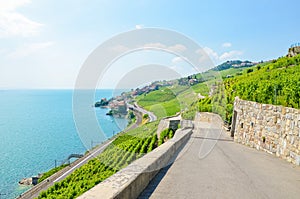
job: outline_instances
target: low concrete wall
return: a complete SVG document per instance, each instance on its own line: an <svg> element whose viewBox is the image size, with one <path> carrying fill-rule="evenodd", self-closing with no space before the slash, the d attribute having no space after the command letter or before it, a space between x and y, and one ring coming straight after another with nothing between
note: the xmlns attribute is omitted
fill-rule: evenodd
<svg viewBox="0 0 300 199"><path fill-rule="evenodd" d="M180 123L181 128L184 129L190 128L194 128L194 121L190 120L181 120Z"/></svg>
<svg viewBox="0 0 300 199"><path fill-rule="evenodd" d="M158 173L160 169L170 164L174 160L175 156L179 149L185 145L189 139L192 133L192 129L184 129L186 130L178 129L173 138L151 152L142 157L104 181L82 195L77 198L80 199L89 199L100 198L104 199L109 198L132 199L137 198L142 191L146 188L149 183L153 178Z"/></svg>
<svg viewBox="0 0 300 199"><path fill-rule="evenodd" d="M168 128L169 128L175 131L178 129L178 126L181 122L181 116L179 115L175 115L177 116L166 117L160 120L160 122L158 126L157 132L158 138L159 138L162 131Z"/></svg>
<svg viewBox="0 0 300 199"><path fill-rule="evenodd" d="M169 121L165 119L162 119L159 124L157 130L158 139L160 137L160 133L164 130L168 128L169 128Z"/></svg>

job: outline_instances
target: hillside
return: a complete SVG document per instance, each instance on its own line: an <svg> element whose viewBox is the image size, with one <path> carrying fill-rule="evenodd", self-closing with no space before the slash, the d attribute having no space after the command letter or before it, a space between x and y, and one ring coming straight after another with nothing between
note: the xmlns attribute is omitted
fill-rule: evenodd
<svg viewBox="0 0 300 199"><path fill-rule="evenodd" d="M250 67L255 65L257 64L247 60L245 61L237 60L233 60L231 61L227 61L211 69L212 70L216 71L220 71L232 68L239 68Z"/></svg>
<svg viewBox="0 0 300 199"><path fill-rule="evenodd" d="M167 116L175 115L176 113L181 112L184 119L193 119L196 111L211 112L218 113L222 118L230 123L232 115L234 98L238 95L241 99L263 103L281 105L300 109L300 55L291 58L283 57L268 63L262 63L254 66L243 68L230 68L222 70L220 73L224 81L214 79L214 73L210 72L206 72L208 78L203 82L200 81L196 84L191 85L181 84L184 79L178 80L175 84L161 87L157 90L135 96L135 99L139 105L153 112L160 118ZM158 138L155 133L158 122L153 122L140 127L125 134L121 134L100 156L77 170L61 182L56 184L40 194L39 198L54 198L61 194L62 197L71 198L76 197L113 174L126 166L136 159L151 151L159 145ZM201 74L195 74L193 78L198 79ZM232 77L226 78L227 74Z"/></svg>
<svg viewBox="0 0 300 199"><path fill-rule="evenodd" d="M245 69L242 75L227 79L221 83L217 83L217 88L209 100L199 100L198 105L200 110L205 111L212 111L218 113L226 120L230 123L233 109L234 98L238 96L242 99L262 103L286 106L287 107L300 108L300 55L291 58L283 57L268 63L260 64L251 68Z"/></svg>
<svg viewBox="0 0 300 199"><path fill-rule="evenodd" d="M210 111L219 112L213 109L223 110L222 107L227 105L224 101L222 104L215 105L207 104L208 102L211 103L211 100L205 100L204 105L201 98L206 97L210 95L211 88L216 87L216 78L220 81L220 77L224 80L226 79L241 76L245 73L247 69L251 69L255 67L255 66L244 67L230 68L219 71L209 70L205 72L174 80L175 84L170 86L163 86L158 90L143 94L140 95L135 98L139 105L148 110L151 111L160 118L174 115L179 112L181 112L184 119L193 119L196 111ZM192 84L189 84L189 79L197 79L198 81ZM231 63L245 63L241 61L236 62ZM222 102L218 99L215 99L215 101ZM223 111L224 118L225 120L225 111ZM219 98L216 94L214 98ZM199 103L201 100L201 106Z"/></svg>
<svg viewBox="0 0 300 199"><path fill-rule="evenodd" d="M249 70L244 75L229 79L224 82L227 97L229 102L233 102L235 96L239 96L241 99L259 102L263 103L279 105L296 108L300 108L300 55L290 58L284 57L274 61L268 64L256 66L254 70Z"/></svg>
<svg viewBox="0 0 300 199"><path fill-rule="evenodd" d="M174 115L184 109L189 107L192 102L196 101L197 98L190 86L184 86L177 84L171 86L161 87L159 90L150 92L151 93L141 95L137 97L136 98L137 101L139 105L148 110L152 112L159 118L170 116Z"/></svg>
<svg viewBox="0 0 300 199"><path fill-rule="evenodd" d="M88 190L107 178L128 165L135 160L141 157L163 143L164 141L173 137L174 133L166 130L159 138L156 133L158 121L155 121L141 126L126 133L120 133L113 142L106 148L104 152L81 167L77 169L70 175L60 182L56 183L45 191L40 192L39 199L46 198L75 198Z"/></svg>
<svg viewBox="0 0 300 199"><path fill-rule="evenodd" d="M153 105L158 105L157 110L167 110L165 114L161 114L161 116L167 116L172 115L181 110L183 118L188 119L193 119L195 111L205 111L218 113L222 118L230 123L232 115L234 98L238 96L242 99L262 103L286 106L296 108L300 108L300 55L291 58L283 57L271 62L263 63L249 67L224 69L218 73L222 76L223 81L215 80L214 73L210 70L202 74L195 74L198 78L204 74L206 75L206 81L187 87L182 87L180 84L175 87L167 87L173 94L169 92L164 93L160 91L160 95L165 95L170 97L170 101L161 96L158 98L152 96L159 94L157 93L150 93L146 96L138 98L138 102L147 109L151 110ZM199 94L206 97L203 99L198 97ZM181 87L182 91L177 94L175 90L180 90ZM160 99L166 99L162 103ZM166 90L166 88L162 88L159 90ZM230 62L231 64L236 62Z"/></svg>

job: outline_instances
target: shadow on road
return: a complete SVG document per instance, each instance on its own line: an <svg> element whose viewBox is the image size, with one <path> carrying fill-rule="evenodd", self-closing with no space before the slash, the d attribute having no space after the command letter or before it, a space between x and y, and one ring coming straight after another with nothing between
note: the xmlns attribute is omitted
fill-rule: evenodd
<svg viewBox="0 0 300 199"><path fill-rule="evenodd" d="M211 140L222 141L233 142L233 139L228 139L214 138L205 137L199 136L192 136L191 139L196 139Z"/></svg>
<svg viewBox="0 0 300 199"><path fill-rule="evenodd" d="M155 190L156 188L164 177L169 169L172 165L172 164L169 165L161 169L158 173L150 182L143 192L142 192L138 198L139 199L146 199L150 198L150 197Z"/></svg>
<svg viewBox="0 0 300 199"><path fill-rule="evenodd" d="M156 175L150 182L148 185L139 196L138 199L146 199L150 198L150 197L160 183L161 181L167 173L170 168L171 168L173 164L177 159L181 157L181 155L179 156L180 153L185 151L182 151L185 146L186 148L186 144L189 142L189 138L176 152L173 157L168 164L164 168L160 169L160 170Z"/></svg>

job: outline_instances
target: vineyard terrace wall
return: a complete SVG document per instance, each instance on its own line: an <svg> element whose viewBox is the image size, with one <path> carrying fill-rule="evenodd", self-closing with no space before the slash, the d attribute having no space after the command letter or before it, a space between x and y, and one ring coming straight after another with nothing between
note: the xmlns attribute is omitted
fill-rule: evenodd
<svg viewBox="0 0 300 199"><path fill-rule="evenodd" d="M262 150L275 155L297 165L300 165L300 110L279 106L264 104L242 100L237 97L234 103L234 111L232 125L232 134L234 137L234 141L257 149L258 150Z"/></svg>
<svg viewBox="0 0 300 199"><path fill-rule="evenodd" d="M192 128L188 129L178 129L175 134L173 138L155 149L149 153L138 159L125 168L110 177L97 185L76 199L91 199L95 198L112 199L114 198L119 199L130 199L137 198L159 171L161 169L167 166L172 163L175 159L177 154L184 146L188 141L192 133Z"/></svg>

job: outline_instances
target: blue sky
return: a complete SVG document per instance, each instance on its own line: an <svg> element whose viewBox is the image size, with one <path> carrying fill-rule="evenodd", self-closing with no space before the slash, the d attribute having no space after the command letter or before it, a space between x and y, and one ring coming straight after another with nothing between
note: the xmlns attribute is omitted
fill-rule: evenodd
<svg viewBox="0 0 300 199"><path fill-rule="evenodd" d="M286 54L289 46L293 43L300 42L300 28L296 22L298 18L299 1L294 0L290 1L265 0L239 1L232 0L222 1L210 0L196 1L138 0L122 1L106 0L90 1L76 0L53 1L47 0L0 0L0 88L4 89L13 88L73 88L75 80L82 65L90 53L103 42L117 34L138 28L156 27L170 29L181 33L191 38L204 48L215 64L219 64L226 60L239 59L257 61L273 59ZM112 83L104 83L104 87L113 87ZM168 56L170 66L175 63ZM130 64L125 60L118 65Z"/></svg>

